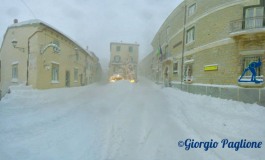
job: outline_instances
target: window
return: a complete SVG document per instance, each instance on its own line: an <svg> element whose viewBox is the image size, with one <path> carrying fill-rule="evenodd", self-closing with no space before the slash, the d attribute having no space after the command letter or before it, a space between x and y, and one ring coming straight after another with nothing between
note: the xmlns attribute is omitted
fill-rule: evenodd
<svg viewBox="0 0 265 160"><path fill-rule="evenodd" d="M117 52L121 50L121 47L120 46L116 46L116 50Z"/></svg>
<svg viewBox="0 0 265 160"><path fill-rule="evenodd" d="M188 30L187 31L186 38L186 42L187 44L193 42L195 39L195 27L193 27Z"/></svg>
<svg viewBox="0 0 265 160"><path fill-rule="evenodd" d="M52 63L52 82L54 83L58 83L59 81L59 64Z"/></svg>
<svg viewBox="0 0 265 160"><path fill-rule="evenodd" d="M74 81L77 82L78 82L78 68L75 68L74 71Z"/></svg>
<svg viewBox="0 0 265 160"><path fill-rule="evenodd" d="M76 55L75 53L76 61L79 61L79 54L77 52Z"/></svg>
<svg viewBox="0 0 265 160"><path fill-rule="evenodd" d="M247 29L254 28L258 28L263 26L263 19L264 11L264 7L253 7L251 8L247 8L245 11L245 28Z"/></svg>
<svg viewBox="0 0 265 160"><path fill-rule="evenodd" d="M129 52L132 53L133 53L133 47L131 46L129 46Z"/></svg>
<svg viewBox="0 0 265 160"><path fill-rule="evenodd" d="M170 34L170 27L168 25L166 32L167 37L167 41L168 41L170 37L169 38Z"/></svg>
<svg viewBox="0 0 265 160"><path fill-rule="evenodd" d="M167 37L170 33L170 27L168 26L166 31Z"/></svg>
<svg viewBox="0 0 265 160"><path fill-rule="evenodd" d="M164 78L166 78L167 79L169 75L169 71L170 73L168 66L167 66L164 71Z"/></svg>
<svg viewBox="0 0 265 160"><path fill-rule="evenodd" d="M176 74L178 73L178 62L175 62L173 65L173 73Z"/></svg>
<svg viewBox="0 0 265 160"><path fill-rule="evenodd" d="M193 15L196 11L196 3L192 4L192 5L188 7L188 16L189 16Z"/></svg>
<svg viewBox="0 0 265 160"><path fill-rule="evenodd" d="M89 62L86 63L86 68L89 69L90 65L89 66Z"/></svg>
<svg viewBox="0 0 265 160"><path fill-rule="evenodd" d="M119 63L121 61L121 57L119 55L115 55L114 58L114 62Z"/></svg>
<svg viewBox="0 0 265 160"><path fill-rule="evenodd" d="M244 57L243 60L243 71L247 68L248 68L251 63L254 62L258 62L260 57L261 60L261 57L257 56L252 56L250 57ZM256 74L257 76L261 76L261 67L257 67L259 68L255 68ZM245 74L245 76L250 76L253 74L249 71L248 70Z"/></svg>
<svg viewBox="0 0 265 160"><path fill-rule="evenodd" d="M17 81L18 77L18 64L13 64L12 67L12 81Z"/></svg>
<svg viewBox="0 0 265 160"><path fill-rule="evenodd" d="M192 82L192 64L187 64L186 66L185 64L184 77L184 81L189 83Z"/></svg>
<svg viewBox="0 0 265 160"><path fill-rule="evenodd" d="M122 72L122 71L121 67L117 67L119 66L115 67L114 68L113 70L115 74L118 74Z"/></svg>

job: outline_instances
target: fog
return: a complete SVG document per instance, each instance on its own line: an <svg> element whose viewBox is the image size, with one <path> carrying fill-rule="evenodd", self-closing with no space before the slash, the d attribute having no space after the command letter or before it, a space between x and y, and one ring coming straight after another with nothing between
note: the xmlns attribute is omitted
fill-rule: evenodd
<svg viewBox="0 0 265 160"><path fill-rule="evenodd" d="M110 42L117 42L136 43L140 44L140 48L139 55L141 59L152 51L151 42L159 28L170 14L183 0L165 0L161 1L155 0L117 0L113 1L105 0L67 0L69 1L59 0L54 1L52 0L39 1L31 0L2 0L0 7L0 18L1 24L0 26L1 44L7 28L13 23L13 19L18 19L19 22L31 19L39 19L47 23L77 42L80 45L85 48L88 46L89 50L94 51L97 56L102 60L105 61L109 59L109 46Z"/></svg>

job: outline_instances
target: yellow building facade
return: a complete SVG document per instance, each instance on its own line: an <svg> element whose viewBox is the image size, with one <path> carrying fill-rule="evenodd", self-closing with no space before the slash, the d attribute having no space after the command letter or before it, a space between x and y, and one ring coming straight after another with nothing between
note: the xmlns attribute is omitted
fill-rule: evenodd
<svg viewBox="0 0 265 160"><path fill-rule="evenodd" d="M132 79L136 80L137 78L138 61L139 55L139 44L127 43L121 43L114 42L110 43L110 53L109 72L109 77L113 76L114 75L119 75L123 77L125 79Z"/></svg>
<svg viewBox="0 0 265 160"><path fill-rule="evenodd" d="M265 0L185 0L178 6L177 6L164 22L154 37L151 43L153 51L141 61L141 69L146 77L148 77L158 83L162 83L166 86L171 86L191 93L207 95L220 98L241 101L248 103L256 103L265 106L265 87L264 89L265 60Z"/></svg>
<svg viewBox="0 0 265 160"><path fill-rule="evenodd" d="M0 53L1 69L1 79L0 84L2 96L8 92L10 86L20 84L24 84L32 86L34 88L43 89L67 87L87 85L87 84L92 83L98 80L97 78L100 71L100 66L99 61L93 52L84 49L68 37L47 24L39 20L28 20L30 21L20 22L14 21L14 24L8 27L4 37Z"/></svg>
<svg viewBox="0 0 265 160"><path fill-rule="evenodd" d="M167 71L172 81L183 84L199 84L222 85L237 85L247 87L264 87L263 76L265 73L265 23L264 19L265 13L265 0L205 0L201 1L197 0L184 0L167 18L156 34L152 42L153 50L150 56L146 56L150 59L144 61L153 63L148 66L150 76L157 81L163 82ZM252 63L259 62L259 58L263 65L255 68L257 81L263 82L258 84L245 84L238 82L244 70ZM249 71L241 78L247 81L251 79L251 72Z"/></svg>

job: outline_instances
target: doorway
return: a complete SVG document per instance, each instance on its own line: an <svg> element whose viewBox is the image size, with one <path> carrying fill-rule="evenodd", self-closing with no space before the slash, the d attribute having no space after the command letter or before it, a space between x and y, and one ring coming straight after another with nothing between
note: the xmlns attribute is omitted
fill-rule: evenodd
<svg viewBox="0 0 265 160"><path fill-rule="evenodd" d="M66 87L70 87L70 71L66 71L65 81L65 85Z"/></svg>
<svg viewBox="0 0 265 160"><path fill-rule="evenodd" d="M80 77L80 85L83 86L84 85L83 82L83 74L81 74Z"/></svg>

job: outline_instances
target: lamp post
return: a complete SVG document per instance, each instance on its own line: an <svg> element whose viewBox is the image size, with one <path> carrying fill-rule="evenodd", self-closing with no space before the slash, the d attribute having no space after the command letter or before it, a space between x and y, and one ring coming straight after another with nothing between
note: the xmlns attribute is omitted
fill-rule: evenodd
<svg viewBox="0 0 265 160"><path fill-rule="evenodd" d="M27 87L29 83L29 63L30 47L30 42L31 38L33 38L35 34L40 33L38 32L43 32L44 29L40 30L38 30L33 33L29 38L28 36L28 49L27 64L27 79L26 83ZM48 47L53 47L54 51L57 53L61 52L60 51L60 50L59 46L53 43L50 43L41 50L41 54L43 54L46 50Z"/></svg>
<svg viewBox="0 0 265 160"><path fill-rule="evenodd" d="M30 41L31 39L36 33L41 32L44 30L39 31L41 30L38 30L36 31L31 35L28 37L27 42L28 42L27 45L27 53L28 51L27 56L27 65L26 80L26 84L28 87L29 81L28 83L29 79L29 62L30 46ZM23 52L25 52L25 48L19 47L17 47L17 45L18 41L14 39L11 41L11 42L14 48L16 48L22 51Z"/></svg>
<svg viewBox="0 0 265 160"><path fill-rule="evenodd" d="M18 41L14 39L11 41L11 42L14 48L16 48L23 52L25 52L25 48L21 47L17 47L17 45Z"/></svg>
<svg viewBox="0 0 265 160"><path fill-rule="evenodd" d="M27 74L26 79L27 77L26 82L26 86L30 85L29 84L29 62L30 48L30 41L31 39L36 33L41 32L44 30L39 30L35 31L31 36L28 37L27 43L28 41L27 47L28 47L27 62Z"/></svg>
<svg viewBox="0 0 265 160"><path fill-rule="evenodd" d="M184 9L184 13L183 26L183 33L182 42L182 46L181 61L181 90L183 90L183 85L184 73L183 69L184 71L184 61L185 45L185 39L186 25L185 27L186 23L187 14L186 16L187 12L186 14L187 10L187 7L185 3Z"/></svg>

